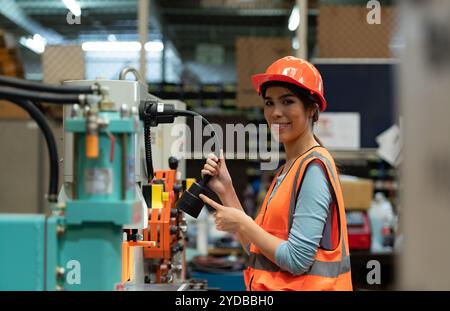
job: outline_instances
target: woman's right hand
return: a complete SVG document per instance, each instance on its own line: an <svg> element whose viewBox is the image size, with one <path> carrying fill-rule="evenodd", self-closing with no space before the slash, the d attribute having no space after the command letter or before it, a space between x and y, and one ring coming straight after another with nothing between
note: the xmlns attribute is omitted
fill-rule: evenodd
<svg viewBox="0 0 450 311"><path fill-rule="evenodd" d="M222 196L231 190L233 186L232 184L232 180L227 168L223 154L223 150L221 150L220 157L220 161L214 153L211 153L208 157L206 163L201 171L202 178L206 175L213 176L208 183L207 186L213 191L220 197Z"/></svg>

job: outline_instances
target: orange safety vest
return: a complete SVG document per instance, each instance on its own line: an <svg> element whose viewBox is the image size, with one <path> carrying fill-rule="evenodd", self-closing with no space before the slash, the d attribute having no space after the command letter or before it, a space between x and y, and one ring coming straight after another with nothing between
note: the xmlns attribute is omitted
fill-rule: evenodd
<svg viewBox="0 0 450 311"><path fill-rule="evenodd" d="M292 224L298 194L306 169L313 161L319 163L326 173L334 203L330 207L330 212L323 233L321 244L318 249L313 263L306 273L297 276L283 270L260 252L257 246L250 244L250 250L249 267L243 272L247 290L292 290L296 291L305 290L352 290L351 272L345 211L341 187L333 158L325 148L318 146L312 148L297 159L290 168L271 200L267 203L275 184L276 179L281 171L277 173L267 193L261 209L255 221L261 227L269 233L283 240L287 240ZM332 249L325 249L322 245L326 240L333 245Z"/></svg>

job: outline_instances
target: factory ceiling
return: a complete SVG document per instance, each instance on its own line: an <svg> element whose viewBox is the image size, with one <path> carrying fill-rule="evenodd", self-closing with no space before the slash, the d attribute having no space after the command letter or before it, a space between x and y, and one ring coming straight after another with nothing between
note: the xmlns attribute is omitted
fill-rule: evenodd
<svg viewBox="0 0 450 311"><path fill-rule="evenodd" d="M294 1L282 0L150 0L149 35L149 40L163 40L170 41L174 46L183 60L191 59L197 45L201 43L216 44L227 50L233 50L235 39L240 36L286 36L290 34L287 25ZM49 43L80 43L84 41L98 41L107 40L108 36L113 34L117 40L129 41L138 39L137 30L138 0L78 0L81 10L80 23L68 23L67 18L68 10L62 0L3 0L0 9L0 29L4 29L16 37L32 35L38 33L44 36Z"/></svg>

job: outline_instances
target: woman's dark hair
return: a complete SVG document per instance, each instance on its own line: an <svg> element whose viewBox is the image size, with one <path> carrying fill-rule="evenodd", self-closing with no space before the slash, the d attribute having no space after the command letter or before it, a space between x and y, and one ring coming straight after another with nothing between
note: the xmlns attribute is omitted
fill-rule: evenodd
<svg viewBox="0 0 450 311"><path fill-rule="evenodd" d="M307 90L293 84L285 82L277 81L271 81L264 83L261 87L261 94L264 99L266 92L269 87L275 87L273 86L283 87L290 90L293 94L301 100L304 105L305 109L313 109L315 110L313 115L312 122L313 127L318 120L319 116L319 108L317 108L316 104L319 105L320 101L318 97L314 94L312 94ZM322 143L314 133L313 135L316 141L322 146L324 145Z"/></svg>

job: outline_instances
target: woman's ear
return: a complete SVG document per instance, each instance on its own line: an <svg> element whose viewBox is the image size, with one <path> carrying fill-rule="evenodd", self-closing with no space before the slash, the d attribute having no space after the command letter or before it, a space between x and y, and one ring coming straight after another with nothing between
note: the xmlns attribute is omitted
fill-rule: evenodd
<svg viewBox="0 0 450 311"><path fill-rule="evenodd" d="M310 118L314 119L313 120L313 122L318 121L316 120L318 117L319 105L316 103L314 103L310 112Z"/></svg>

